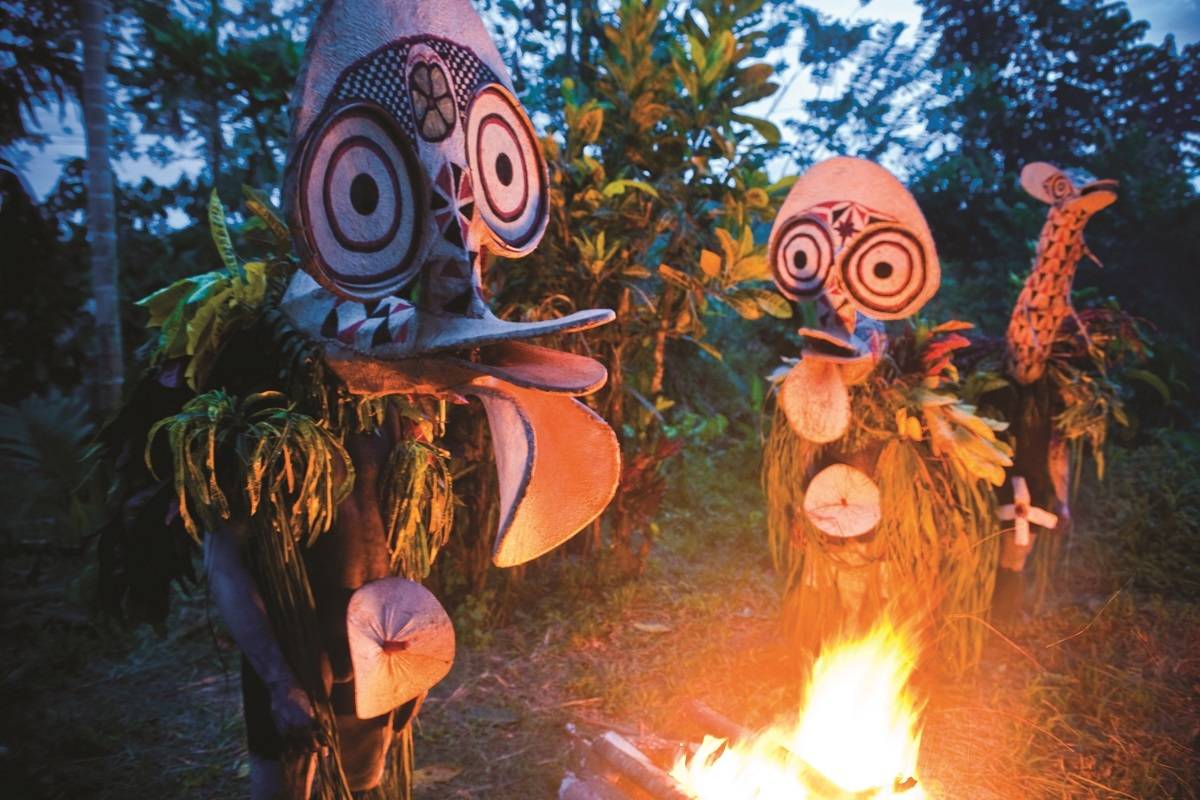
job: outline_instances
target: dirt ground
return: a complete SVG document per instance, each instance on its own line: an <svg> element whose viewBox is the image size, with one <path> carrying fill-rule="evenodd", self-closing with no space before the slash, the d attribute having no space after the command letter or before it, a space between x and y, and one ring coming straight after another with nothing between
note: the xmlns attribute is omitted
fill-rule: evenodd
<svg viewBox="0 0 1200 800"><path fill-rule="evenodd" d="M459 656L450 677L434 690L420 718L417 738L418 798L552 798L569 762L568 723L585 736L607 729L682 739L699 736L681 709L693 697L748 725L762 725L798 703L797 662L781 645L774 622L780 583L769 567L756 514L726 508L722 525L676 511L662 519L663 534L643 581L605 586L589 581L585 568L561 562L526 579L510 623L495 630L473 624L460 630ZM1099 592L1082 569L1057 605L1009 638L993 635L983 665L967 680L933 679L922 749L922 780L932 796L944 798L1196 798L1200 735L1200 618L1196 604L1133 597L1129 591ZM166 637L97 624L80 611L80 560L25 556L0 559L0 796L15 798L240 798L248 793L235 649L210 613L202 591L178 602Z"/></svg>

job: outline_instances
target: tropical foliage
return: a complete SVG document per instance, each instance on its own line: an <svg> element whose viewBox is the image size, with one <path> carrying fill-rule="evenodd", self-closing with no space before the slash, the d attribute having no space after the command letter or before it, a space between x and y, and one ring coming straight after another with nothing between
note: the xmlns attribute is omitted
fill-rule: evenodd
<svg viewBox="0 0 1200 800"><path fill-rule="evenodd" d="M617 502L581 545L623 574L643 568L665 486L714 450L754 449L771 360L796 348L787 308L765 279L762 245L786 180L825 155L844 153L880 159L907 179L931 223L944 267L944 286L928 312L976 321L975 342L1000 335L1029 262L1045 209L1017 188L1017 171L1029 159L1051 160L1122 180L1121 201L1090 224L1088 245L1108 266L1081 265L1076 296L1090 333L1055 370L1060 387L1080 400L1057 422L1101 462L1113 421L1123 444L1135 445L1155 427L1192 425L1197 340L1192 254L1200 250L1200 206L1195 189L1199 46L1151 41L1124 3L925 0L919 29L873 21L869 5L834 19L800 3L754 0L553 3L540 0L479 0L520 92L545 138L553 190L552 221L541 248L524 261L492 264L487 279L495 304L505 317L534 319L582 307L613 307L619 322L564 345L597 354L610 368L611 382L595 400L621 436L626 468ZM307 0L120 0L112 23L115 155L144 165L116 187L125 340L136 346L148 315L156 327L146 355L177 368L180 387L202 392L213 388L220 341L239 341L290 249L270 211L285 154L287 97L316 4ZM79 383L89 331L86 286L85 170L73 160L39 210L4 188L0 230L14 245L3 265L8 286L0 311L4 340L25 343L0 352L4 402ZM52 0L0 3L16 59L0 70L2 142L33 142L30 112L72 102L79 73L76 4ZM960 400L945 404L941 390L915 385L890 412L889 429L909 431L909 445L958 453L946 443L966 435L985 454L993 446L976 423L961 423L986 394L988 365L963 370ZM275 319L262 331L288 381L304 375L310 400L297 412L337 427L367 423L380 411L329 391L310 350ZM460 507L442 579L468 590L485 586L494 507ZM452 476L468 498L494 497L493 474L467 465L487 462L486 431L465 426L454 408ZM224 228L224 210L212 214L211 190L232 198L243 183L264 187ZM176 412L159 388L150 394L154 420ZM995 464L986 460L959 465L994 481ZM239 400L281 386L226 387ZM1128 315L1105 316L1118 294ZM221 264L212 259L213 231L220 237ZM140 307L130 301L164 288Z"/></svg>
<svg viewBox="0 0 1200 800"><path fill-rule="evenodd" d="M723 306L748 320L792 315L788 303L772 289L764 256L765 234L778 195L788 184L772 184L764 168L767 152L780 138L775 126L750 114L745 108L775 92L764 33L755 26L762 16L762 0L696 3L688 14L667 13L665 0L644 3L625 0L602 30L603 38L587 84L567 79L562 88L564 131L545 140L552 185L551 224L543 246L522 262L497 268L491 275L498 303L507 315L537 318L581 307L614 308L618 320L571 346L588 350L609 366L610 380L596 406L619 434L627 470L607 518L607 548L620 572L640 571L649 550L647 522L654 516L661 493L643 491L649 481L660 480L670 455L680 449L667 443L669 422L678 399L670 373L685 360L722 359L709 337L708 322ZM601 526L595 527L592 549L601 550Z"/></svg>

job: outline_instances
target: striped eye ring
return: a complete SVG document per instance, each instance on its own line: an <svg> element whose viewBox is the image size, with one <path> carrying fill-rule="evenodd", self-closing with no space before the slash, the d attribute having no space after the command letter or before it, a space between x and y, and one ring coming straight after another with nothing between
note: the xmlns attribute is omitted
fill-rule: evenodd
<svg viewBox="0 0 1200 800"><path fill-rule="evenodd" d="M1047 191L1055 201L1065 199L1073 194L1074 188L1069 178L1064 174L1060 172L1055 174L1046 181L1045 186Z"/></svg>
<svg viewBox="0 0 1200 800"><path fill-rule="evenodd" d="M316 131L307 144L302 163L298 201L303 255L315 279L335 293L357 299L373 299L399 289L414 277L420 266L419 254L424 226L427 194L422 171L407 137L389 114L374 104L358 102L338 109Z"/></svg>
<svg viewBox="0 0 1200 800"><path fill-rule="evenodd" d="M481 89L472 101L467 116L467 156L476 184L476 197L480 212L499 250L505 255L523 255L531 251L541 238L548 221L548 176L539 143L531 124L515 98L503 86L492 84Z"/></svg>
<svg viewBox="0 0 1200 800"><path fill-rule="evenodd" d="M782 292L792 300L811 299L821 294L834 260L835 245L832 233L824 221L814 215L801 215L787 222L775 235L770 246L770 260L776 283Z"/></svg>
<svg viewBox="0 0 1200 800"><path fill-rule="evenodd" d="M939 277L935 268L931 268L931 259L920 239L905 227L896 223L880 223L865 228L841 256L841 278L846 291L864 313L877 319L902 319L916 312L936 288Z"/></svg>

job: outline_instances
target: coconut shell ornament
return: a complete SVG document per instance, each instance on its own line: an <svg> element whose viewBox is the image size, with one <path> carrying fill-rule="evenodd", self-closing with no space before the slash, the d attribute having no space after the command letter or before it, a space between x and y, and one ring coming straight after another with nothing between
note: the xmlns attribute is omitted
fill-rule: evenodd
<svg viewBox="0 0 1200 800"><path fill-rule="evenodd" d="M449 673L455 654L455 638L452 624L446 612L431 593L418 583L401 578L386 578L368 583L353 594L347 610L347 631L350 654L354 670L355 712L360 719L376 718L422 695Z"/></svg>

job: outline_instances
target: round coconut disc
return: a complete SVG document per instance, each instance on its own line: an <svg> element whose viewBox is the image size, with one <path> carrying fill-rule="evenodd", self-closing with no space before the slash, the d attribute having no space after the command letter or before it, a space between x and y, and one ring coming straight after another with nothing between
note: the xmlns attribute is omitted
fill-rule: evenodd
<svg viewBox="0 0 1200 800"><path fill-rule="evenodd" d="M348 641L354 675L356 715L362 720L378 717L425 693L449 672L455 653L455 637L450 619L435 597L420 584L401 578L388 578L369 583L357 590L351 598L347 612Z"/></svg>
<svg viewBox="0 0 1200 800"><path fill-rule="evenodd" d="M786 376L781 387L779 400L790 425L797 435L813 443L823 444L835 441L843 436L850 424L850 399L839 364L818 358L805 357Z"/></svg>
<svg viewBox="0 0 1200 800"><path fill-rule="evenodd" d="M840 538L849 538L867 533L879 523L881 517L880 496L879 488L871 478L861 471L848 465L839 463L829 466L814 477L806 490L803 508L813 525L826 534Z"/></svg>

